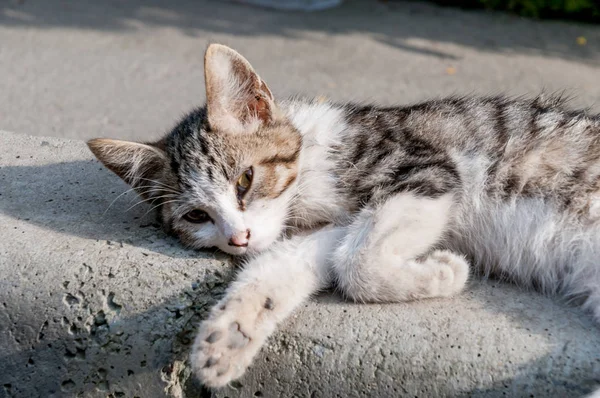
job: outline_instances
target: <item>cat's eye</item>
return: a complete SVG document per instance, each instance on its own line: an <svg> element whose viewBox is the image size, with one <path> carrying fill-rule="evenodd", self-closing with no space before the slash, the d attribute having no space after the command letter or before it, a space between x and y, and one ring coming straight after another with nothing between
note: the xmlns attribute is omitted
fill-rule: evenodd
<svg viewBox="0 0 600 398"><path fill-rule="evenodd" d="M195 209L185 214L183 217L186 221L193 223L203 223L209 221L210 221L210 216L204 211L197 209Z"/></svg>
<svg viewBox="0 0 600 398"><path fill-rule="evenodd" d="M237 181L236 188L238 199L241 200L250 187L252 183L253 175L253 169L254 168L250 167L241 174Z"/></svg>

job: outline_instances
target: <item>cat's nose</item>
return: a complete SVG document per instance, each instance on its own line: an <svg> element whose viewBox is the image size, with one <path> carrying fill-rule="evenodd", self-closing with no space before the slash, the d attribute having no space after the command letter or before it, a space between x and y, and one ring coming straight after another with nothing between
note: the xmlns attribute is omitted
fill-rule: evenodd
<svg viewBox="0 0 600 398"><path fill-rule="evenodd" d="M249 229L245 230L247 231L241 231L234 234L230 237L229 242L228 241L229 246L243 247L247 247L251 234Z"/></svg>

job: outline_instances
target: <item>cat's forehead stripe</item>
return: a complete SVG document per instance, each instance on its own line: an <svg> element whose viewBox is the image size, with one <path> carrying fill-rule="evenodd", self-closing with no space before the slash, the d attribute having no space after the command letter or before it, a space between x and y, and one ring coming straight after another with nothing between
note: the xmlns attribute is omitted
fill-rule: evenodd
<svg viewBox="0 0 600 398"><path fill-rule="evenodd" d="M297 161L300 153L300 147L298 147L294 152L288 155L274 155L267 158L263 159L260 163L264 165L271 164L283 163L286 164L292 163Z"/></svg>

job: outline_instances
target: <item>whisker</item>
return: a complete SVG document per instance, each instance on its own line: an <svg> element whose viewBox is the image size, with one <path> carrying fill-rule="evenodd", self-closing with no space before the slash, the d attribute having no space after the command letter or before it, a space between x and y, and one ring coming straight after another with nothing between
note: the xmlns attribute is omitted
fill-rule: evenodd
<svg viewBox="0 0 600 398"><path fill-rule="evenodd" d="M172 191L175 193L182 193L179 190L158 180L151 179L147 178L139 177L138 180L140 180L152 182L156 184L157 185L161 186L165 189L167 189Z"/></svg>
<svg viewBox="0 0 600 398"><path fill-rule="evenodd" d="M165 198L177 198L178 196L179 195L170 194L166 194L164 195L152 198L143 199L126 209L126 212L143 203L148 203L152 206L157 200Z"/></svg>
<svg viewBox="0 0 600 398"><path fill-rule="evenodd" d="M180 194L167 191L160 188L158 188L154 187L143 191L138 192L140 196L144 195L149 197L145 201L151 200L155 200L156 198L155 194L160 194L164 193L165 194L160 197L167 195L176 196L180 196ZM130 199L129 203L131 203L135 198L135 197L131 199Z"/></svg>
<svg viewBox="0 0 600 398"><path fill-rule="evenodd" d="M103 216L106 215L106 214L116 201L124 195L134 190L134 188L130 188L132 189L129 189L117 196L109 205L103 213Z"/></svg>
<svg viewBox="0 0 600 398"><path fill-rule="evenodd" d="M142 217L144 217L145 216L151 212L155 209L162 205L169 203L177 202L181 202L180 201L179 199L175 199L173 200L162 202L148 210Z"/></svg>
<svg viewBox="0 0 600 398"><path fill-rule="evenodd" d="M103 215L105 215L118 199L134 190L139 189L148 188L152 188L155 186L151 185L147 185L145 186L141 186L129 189L119 195L112 201L104 212ZM142 192L144 194L151 191L147 190Z"/></svg>

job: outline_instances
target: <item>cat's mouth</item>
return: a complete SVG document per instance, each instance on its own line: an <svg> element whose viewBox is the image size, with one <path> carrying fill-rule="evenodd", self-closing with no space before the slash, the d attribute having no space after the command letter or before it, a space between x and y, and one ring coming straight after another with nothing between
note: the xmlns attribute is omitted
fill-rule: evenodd
<svg viewBox="0 0 600 398"><path fill-rule="evenodd" d="M239 247L233 246L229 246L226 248L219 248L223 251L229 254L239 256L254 252L252 249L247 246Z"/></svg>

